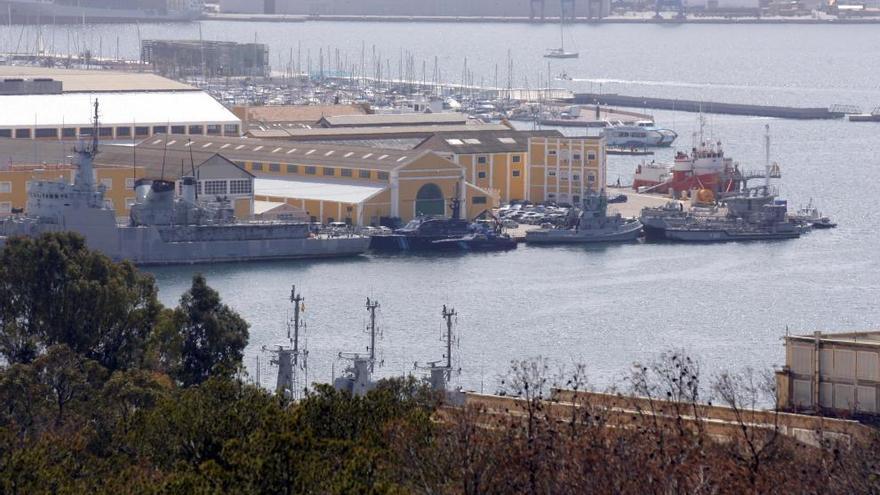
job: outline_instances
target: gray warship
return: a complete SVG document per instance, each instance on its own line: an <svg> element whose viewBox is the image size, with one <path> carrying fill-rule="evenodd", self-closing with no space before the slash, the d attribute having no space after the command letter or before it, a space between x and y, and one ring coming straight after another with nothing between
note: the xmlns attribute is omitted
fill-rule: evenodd
<svg viewBox="0 0 880 495"><path fill-rule="evenodd" d="M527 243L546 244L573 243L599 243L635 241L641 235L642 225L638 219L624 219L620 214L608 215L607 210L607 198L603 190L600 194L593 193L586 195L583 201L583 208L572 227L559 229L555 228L527 231L525 239Z"/></svg>
<svg viewBox="0 0 880 495"><path fill-rule="evenodd" d="M117 224L116 213L109 201L105 201L103 184L96 187L93 171L93 160L98 151L97 101L91 142L80 142L75 148L77 168L73 185L63 181L35 181L29 186L26 213L9 218L0 225L0 236L37 236L45 232L71 231L81 234L90 248L97 250L115 260L129 260L137 264L150 265L352 256L364 253L369 246L369 238L357 235L343 236L312 236L307 223L271 222L237 222L230 204L206 206L198 203L195 177L182 177L181 198L175 198L175 183L167 180L141 180L135 183L136 198L127 224Z"/></svg>

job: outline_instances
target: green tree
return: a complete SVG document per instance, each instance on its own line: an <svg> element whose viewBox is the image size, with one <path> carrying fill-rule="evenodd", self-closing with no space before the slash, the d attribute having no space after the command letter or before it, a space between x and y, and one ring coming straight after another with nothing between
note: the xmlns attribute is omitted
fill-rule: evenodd
<svg viewBox="0 0 880 495"><path fill-rule="evenodd" d="M174 317L179 329L180 339L179 343L180 361L177 371L177 379L185 386L195 385L203 382L213 375L220 376L231 376L240 368L244 349L248 341L248 325L237 313L221 302L219 294L207 285L205 277L197 273L193 278L191 289L182 296Z"/></svg>
<svg viewBox="0 0 880 495"><path fill-rule="evenodd" d="M9 363L28 363L35 359L51 345L61 344L111 370L137 367L141 365L145 340L152 330L161 306L158 302L156 285L151 275L140 273L130 262L114 263L104 255L87 249L83 237L73 233L50 233L37 238L10 238L0 256L0 353Z"/></svg>

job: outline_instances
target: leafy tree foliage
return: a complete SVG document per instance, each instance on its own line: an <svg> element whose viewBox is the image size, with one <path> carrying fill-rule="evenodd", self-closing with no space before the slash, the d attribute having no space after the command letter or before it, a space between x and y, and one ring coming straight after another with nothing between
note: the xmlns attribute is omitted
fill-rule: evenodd
<svg viewBox="0 0 880 495"><path fill-rule="evenodd" d="M193 277L192 286L181 298L179 307L175 310L172 321L178 328L179 340L169 339L179 349L180 359L177 375L180 381L187 386L202 383L212 375L230 376L239 369L248 337L248 325L238 314L222 303L219 294L207 285L206 280L200 273Z"/></svg>
<svg viewBox="0 0 880 495"><path fill-rule="evenodd" d="M109 369L124 369L140 366L145 340L151 331L160 307L156 297L157 291L152 276L140 273L131 263L114 263L104 256L87 248L82 237L72 233L55 233L34 239L11 238L0 255L0 353L9 363L29 363L52 345L61 344Z"/></svg>

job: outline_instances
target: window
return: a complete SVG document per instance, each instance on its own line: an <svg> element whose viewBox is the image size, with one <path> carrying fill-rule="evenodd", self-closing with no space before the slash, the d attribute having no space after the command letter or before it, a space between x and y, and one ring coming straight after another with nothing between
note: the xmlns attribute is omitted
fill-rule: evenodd
<svg viewBox="0 0 880 495"><path fill-rule="evenodd" d="M308 175L315 175L316 173L316 167L312 166L306 166L305 169L305 173Z"/></svg>
<svg viewBox="0 0 880 495"><path fill-rule="evenodd" d="M31 133L30 129L16 129L15 132L15 138L24 139L28 139L31 137Z"/></svg>
<svg viewBox="0 0 880 495"><path fill-rule="evenodd" d="M153 133L156 134L163 134L167 133L167 126L154 126L153 129Z"/></svg>
<svg viewBox="0 0 880 495"><path fill-rule="evenodd" d="M481 144L481 141L478 139L471 138L467 138L463 140L466 144L470 144L477 145Z"/></svg>
<svg viewBox="0 0 880 495"><path fill-rule="evenodd" d="M482 171L481 172L477 172L479 173L477 174L479 179L485 179L486 177L486 172Z"/></svg>
<svg viewBox="0 0 880 495"><path fill-rule="evenodd" d="M472 199L472 204L486 204L487 200L485 196L474 196Z"/></svg>
<svg viewBox="0 0 880 495"><path fill-rule="evenodd" d="M136 136L145 136L149 135L149 126L135 126L134 131Z"/></svg>
<svg viewBox="0 0 880 495"><path fill-rule="evenodd" d="M552 170L550 170L547 172L548 176L555 177L556 175L556 171Z"/></svg>
<svg viewBox="0 0 880 495"><path fill-rule="evenodd" d="M386 172L378 172L377 177L378 175L378 180L388 180L389 176L390 175Z"/></svg>
<svg viewBox="0 0 880 495"><path fill-rule="evenodd" d="M550 199L554 199L556 196L556 194L554 193L549 193L548 196Z"/></svg>
<svg viewBox="0 0 880 495"><path fill-rule="evenodd" d="M579 153L574 153L572 157L573 160L580 160L581 158L581 154Z"/></svg>
<svg viewBox="0 0 880 495"><path fill-rule="evenodd" d="M576 204L580 203L580 196L578 195L573 195L572 200L573 203Z"/></svg>
<svg viewBox="0 0 880 495"><path fill-rule="evenodd" d="M208 180L204 182L204 186L205 194L210 195L223 195L227 194L227 181L223 180Z"/></svg>
<svg viewBox="0 0 880 495"><path fill-rule="evenodd" d="M102 137L112 137L113 135L113 128L111 127L103 127L99 128L99 136Z"/></svg>
<svg viewBox="0 0 880 495"><path fill-rule="evenodd" d="M0 202L0 214L10 214L12 210L12 206L11 202Z"/></svg>
<svg viewBox="0 0 880 495"><path fill-rule="evenodd" d="M557 154L556 150L550 150L549 152L548 150L548 155L553 156L555 156Z"/></svg>
<svg viewBox="0 0 880 495"><path fill-rule="evenodd" d="M2 181L4 182L0 182L0 193L11 193L12 185L13 184L9 181Z"/></svg>
<svg viewBox="0 0 880 495"><path fill-rule="evenodd" d="M235 195L241 195L250 194L252 191L252 185L251 180L247 179L235 179L230 181L229 186L230 190L230 194Z"/></svg>
<svg viewBox="0 0 880 495"><path fill-rule="evenodd" d="M102 183L100 184L106 188L106 190L111 190L113 186L113 180L110 178L102 178L100 182Z"/></svg>
<svg viewBox="0 0 880 495"><path fill-rule="evenodd" d="M269 171L272 172L280 172L280 164L276 163L270 163L269 166Z"/></svg>
<svg viewBox="0 0 880 495"><path fill-rule="evenodd" d="M228 135L226 136L233 135L239 135L239 126L236 124L225 124L223 128L224 135Z"/></svg>
<svg viewBox="0 0 880 495"><path fill-rule="evenodd" d="M589 153L588 154L588 160L595 160L596 158L596 157L595 153L591 152Z"/></svg>
<svg viewBox="0 0 880 495"><path fill-rule="evenodd" d="M208 136L209 135L219 135L222 133L222 129L221 125L217 124L210 124L206 126Z"/></svg>
<svg viewBox="0 0 880 495"><path fill-rule="evenodd" d="M252 164L252 171L260 171L260 172L264 170L263 165L263 163L259 162L255 162L253 163Z"/></svg>
<svg viewBox="0 0 880 495"><path fill-rule="evenodd" d="M512 163L520 163L521 161L521 156L517 155L513 155L515 156L512 156Z"/></svg>
<svg viewBox="0 0 880 495"><path fill-rule="evenodd" d="M514 138L508 137L501 137L503 138L498 138L498 141L505 144L516 144L516 140Z"/></svg>
<svg viewBox="0 0 880 495"><path fill-rule="evenodd" d="M520 171L518 170L513 170L512 172L512 176L515 177L520 177Z"/></svg>
<svg viewBox="0 0 880 495"><path fill-rule="evenodd" d="M323 169L323 175L326 176L335 176L335 168L325 167Z"/></svg>
<svg viewBox="0 0 880 495"><path fill-rule="evenodd" d="M587 177L587 181L590 182L594 182L595 180L595 176L593 174L589 174Z"/></svg>
<svg viewBox="0 0 880 495"><path fill-rule="evenodd" d="M12 136L12 130L10 129L0 129L0 138L11 138Z"/></svg>
<svg viewBox="0 0 880 495"><path fill-rule="evenodd" d="M181 125L177 125L175 126L171 126L171 134L181 134L181 135L186 133L186 126Z"/></svg>
<svg viewBox="0 0 880 495"><path fill-rule="evenodd" d="M65 138L75 138L76 136L76 128L63 128L62 131L62 137Z"/></svg>
<svg viewBox="0 0 880 495"><path fill-rule="evenodd" d="M575 181L579 181L580 179L580 175L578 174L573 174L572 176L572 180Z"/></svg>
<svg viewBox="0 0 880 495"><path fill-rule="evenodd" d="M202 125L190 125L188 130L190 135L200 135L204 134L204 129Z"/></svg>
<svg viewBox="0 0 880 495"><path fill-rule="evenodd" d="M131 208L135 203L136 202L134 197L126 197L125 200L125 208L127 209L131 209Z"/></svg>
<svg viewBox="0 0 880 495"><path fill-rule="evenodd" d="M368 170L359 170L359 178L364 179L369 179L370 177L370 171Z"/></svg>
<svg viewBox="0 0 880 495"><path fill-rule="evenodd" d="M58 138L58 133L57 129L35 129L35 138Z"/></svg>
<svg viewBox="0 0 880 495"><path fill-rule="evenodd" d="M130 137L131 135L131 128L129 127L117 127L116 130L116 136L119 137Z"/></svg>
<svg viewBox="0 0 880 495"><path fill-rule="evenodd" d="M287 173L292 174L298 173L298 166L296 165L292 165L288 164L286 167L286 169Z"/></svg>
<svg viewBox="0 0 880 495"><path fill-rule="evenodd" d="M342 169L341 170L341 176L344 177L352 177L352 170L350 169L344 168Z"/></svg>
<svg viewBox="0 0 880 495"><path fill-rule="evenodd" d="M92 128L86 127L82 127L84 128L79 128L79 135L82 136L91 136L92 134Z"/></svg>
<svg viewBox="0 0 880 495"><path fill-rule="evenodd" d="M135 179L130 177L125 179L125 186L126 190L133 190L135 185Z"/></svg>
<svg viewBox="0 0 880 495"><path fill-rule="evenodd" d="M477 163L480 164L486 164L487 162L487 157L483 156L479 156L477 159Z"/></svg>

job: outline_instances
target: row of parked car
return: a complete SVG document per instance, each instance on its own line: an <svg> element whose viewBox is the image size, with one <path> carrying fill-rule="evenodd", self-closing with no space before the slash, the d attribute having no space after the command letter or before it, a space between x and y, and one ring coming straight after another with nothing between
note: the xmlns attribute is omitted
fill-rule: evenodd
<svg viewBox="0 0 880 495"><path fill-rule="evenodd" d="M515 201L508 205L502 206L498 211L498 215L502 222L503 227L508 228L516 228L520 224L542 225L547 224L556 225L560 225L564 224L573 205L566 203L557 203L549 202L536 204L531 202L525 201L519 202Z"/></svg>

